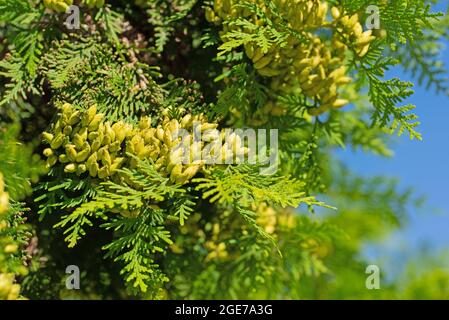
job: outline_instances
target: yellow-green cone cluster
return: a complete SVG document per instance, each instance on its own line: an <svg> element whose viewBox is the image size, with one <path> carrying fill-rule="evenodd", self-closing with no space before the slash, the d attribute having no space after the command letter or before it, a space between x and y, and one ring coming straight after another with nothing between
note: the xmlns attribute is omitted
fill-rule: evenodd
<svg viewBox="0 0 449 320"><path fill-rule="evenodd" d="M95 8L93 7L99 8L103 7L105 3L105 0L83 0L83 3L87 5L90 8Z"/></svg>
<svg viewBox="0 0 449 320"><path fill-rule="evenodd" d="M69 7L73 4L73 0L44 0L43 2L45 6L47 8L57 12L66 12Z"/></svg>
<svg viewBox="0 0 449 320"><path fill-rule="evenodd" d="M16 300L19 298L20 290L20 285L15 283L15 277L13 274L5 273L0 273L0 300Z"/></svg>
<svg viewBox="0 0 449 320"><path fill-rule="evenodd" d="M43 132L43 138L50 146L44 150L44 154L47 158L47 167L51 167L59 163L63 164L65 173L75 173L79 175L87 173L91 176L106 179L114 175L120 167L135 168L136 160L127 154L133 155L141 159L151 159L160 173L170 178L173 183L184 184L194 177L204 164L204 161L192 159L194 155L201 155L204 142L200 141L192 143L189 147L191 158L183 162L184 149L179 147L183 140L178 134L181 129L192 134L194 122L198 124L198 129L202 132L211 129L215 129L218 125L205 122L203 115L194 116L187 114L180 120L165 118L162 123L155 128L151 127L151 119L147 117L142 117L137 128L123 122L111 123L104 120L103 114L97 112L95 105L85 112L76 111L70 104L65 104L57 121L53 124L51 132Z"/></svg>
<svg viewBox="0 0 449 320"><path fill-rule="evenodd" d="M363 31L363 28L359 21L359 17L357 13L351 16L347 15L343 15L337 7L333 7L331 10L331 14L335 22L337 32L335 35L335 46L345 50L349 45L355 51L357 55L361 57L365 56L369 49L371 43L376 37L372 34L372 30Z"/></svg>
<svg viewBox="0 0 449 320"><path fill-rule="evenodd" d="M310 114L317 115L334 108L340 108L349 102L339 98L338 89L343 85L351 81L344 66L344 61L347 53L351 51L360 56L364 56L368 51L373 38L371 30L364 32L357 14L350 16L343 14L336 6L331 9L332 20L327 20L329 8L326 2L310 0L274 0L273 2L290 28L304 35L307 41L300 41L292 35L287 39L287 45L283 47L273 46L265 53L254 43L250 42L245 45L245 51L260 75L272 78L271 86L274 91L290 93L298 88L307 96L317 102L317 108L312 110ZM215 0L213 8L206 8L206 17L210 22L223 25L222 37L229 31L237 31L251 33L255 31L238 26L227 24L233 19L243 16L256 25L263 26L264 22L247 9L237 5L248 1L238 0ZM278 17L267 8L262 0L250 0L273 21L279 21ZM284 111L281 107L275 106L271 103L265 107L266 121L269 115L281 115ZM331 40L325 42L315 33L322 29L329 29L332 33Z"/></svg>
<svg viewBox="0 0 449 320"><path fill-rule="evenodd" d="M83 113L72 108L71 104L65 104L62 109L59 119L53 125L51 132L43 132L43 138L51 147L44 149L44 154L47 158L47 167L52 167L58 162L64 165L64 171L67 173L75 173L79 175L88 172L90 176L105 179L114 174L121 166L124 161L122 144L127 136L131 135L133 130L131 126L121 122L112 124L108 121L104 122L104 115L97 112L97 108L93 106Z"/></svg>
<svg viewBox="0 0 449 320"><path fill-rule="evenodd" d="M164 175L168 176L173 183L184 184L194 177L204 164L201 158L204 142L192 140L192 135L194 128L194 123L198 124L197 130L203 132L216 128L217 124L207 123L202 115L193 116L187 113L180 121L165 117L162 123L155 128L151 128L151 121L147 118L143 118L139 124L139 129L135 131L127 144L126 151L133 154L142 159L149 158L155 163L156 169ZM180 134L180 130L184 130L189 134L184 137ZM132 159L130 163L131 168L136 165ZM183 142L187 142L187 146L182 146ZM185 159L183 157L191 157ZM194 159L198 156L198 160Z"/></svg>
<svg viewBox="0 0 449 320"><path fill-rule="evenodd" d="M4 187L5 187L3 177L3 176L0 172L0 216L6 213L8 209L9 205L9 196Z"/></svg>

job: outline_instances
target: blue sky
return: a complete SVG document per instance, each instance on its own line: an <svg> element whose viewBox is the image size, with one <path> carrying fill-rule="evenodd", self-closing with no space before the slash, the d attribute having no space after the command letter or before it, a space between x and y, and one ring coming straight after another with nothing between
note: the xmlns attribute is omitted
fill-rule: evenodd
<svg viewBox="0 0 449 320"><path fill-rule="evenodd" d="M421 124L418 131L423 134L423 141L410 141L406 135L402 136L392 147L395 153L394 157L387 159L360 152L355 153L349 149L338 153L339 158L343 160L352 170L363 176L385 175L397 178L403 188L412 186L417 194L426 196L427 201L424 207L418 210L410 208L409 213L409 222L404 229L394 234L383 243L375 246L370 246L366 253L373 259L381 259L391 260L409 256L419 248L425 246L436 251L449 247L449 97L442 95L437 95L432 91L416 86L414 95L407 101L417 106L416 112L420 119ZM404 80L415 82L411 77L400 70L395 70L389 73L388 77L398 77ZM447 67L449 67L449 43L445 43L446 47L442 57ZM448 2L442 2L446 5L439 5L437 9L444 12Z"/></svg>

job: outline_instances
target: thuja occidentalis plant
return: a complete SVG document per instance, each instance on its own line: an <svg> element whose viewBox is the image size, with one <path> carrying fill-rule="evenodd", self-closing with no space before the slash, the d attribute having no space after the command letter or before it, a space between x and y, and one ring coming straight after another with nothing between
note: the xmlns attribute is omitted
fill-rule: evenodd
<svg viewBox="0 0 449 320"><path fill-rule="evenodd" d="M332 151L345 147L359 149L390 157L391 136L407 133L411 139L421 139L414 105L403 104L412 93L413 84L385 76L385 72L397 65L437 92L448 94L444 68L439 61L440 39L447 37L449 21L443 14L431 12L432 0L368 0L346 1L324 0L136 0L132 1L74 0L0 0L0 77L0 299L82 298L86 299L117 298L183 299L212 298L299 298L334 297L364 276L353 271L361 265L359 253L361 243L394 228L414 196L399 189L387 178L366 179L355 175L337 160ZM69 290L64 283L66 266L75 264L81 271L81 290ZM394 285L380 296L372 292L356 293L370 297L396 297ZM275 170L263 170L270 155L275 155ZM370 225L370 230L354 231L351 224ZM329 210L332 214L319 219L314 212ZM333 282L332 278L350 276L353 281ZM274 130L276 139L268 138Z"/></svg>

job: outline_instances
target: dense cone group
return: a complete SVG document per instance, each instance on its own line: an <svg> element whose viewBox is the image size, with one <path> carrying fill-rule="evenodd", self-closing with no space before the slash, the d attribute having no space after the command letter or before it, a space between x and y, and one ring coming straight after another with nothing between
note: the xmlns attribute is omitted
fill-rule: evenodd
<svg viewBox="0 0 449 320"><path fill-rule="evenodd" d="M1 273L0 274L0 300L16 300L19 298L20 290L20 285L17 284L13 282L15 282L15 278L13 274Z"/></svg>
<svg viewBox="0 0 449 320"><path fill-rule="evenodd" d="M73 0L44 0L44 5L49 9L58 12L66 12L69 7L73 4ZM93 7L99 8L103 7L105 3L105 0L83 0L82 2L87 5L88 8L95 8Z"/></svg>
<svg viewBox="0 0 449 320"><path fill-rule="evenodd" d="M194 177L204 164L204 160L194 160L194 154L201 155L204 145L204 141L192 142L194 139L187 139L179 134L181 128L187 132L192 132L194 123L198 124L196 128L203 132L217 128L216 124L207 123L202 115L193 116L187 113L180 121L167 117L156 127L151 127L151 117L142 117L137 127L121 122L112 123L104 120L104 116L93 106L84 112L76 110L69 104L65 104L62 108L59 118L53 125L50 132L43 132L43 138L50 146L44 150L44 154L47 158L47 167L51 167L58 163L63 164L65 173L75 173L79 175L87 172L90 176L105 179L115 175L118 169L124 167L135 168L136 160L133 156L142 159L151 159L158 171L175 183L184 184ZM190 159L185 160L185 148L180 147L184 141L189 142Z"/></svg>
<svg viewBox="0 0 449 320"><path fill-rule="evenodd" d="M64 104L59 118L53 126L51 133L44 132L43 137L50 146L50 147L44 150L44 154L47 158L47 167L50 167L59 162L64 165L64 171L67 173L75 173L79 175L88 172L93 177L104 179L114 174L124 161L122 149L122 144L127 136L132 135L132 127L122 122L112 124L108 121L104 122L104 115L98 112L94 105L85 112L81 112L74 109L68 104Z"/></svg>
<svg viewBox="0 0 449 320"><path fill-rule="evenodd" d="M331 8L331 21L327 20L329 8L326 2L310 0L296 0L292 1L280 0L273 1L279 14L273 12L260 0L250 0L274 23L286 22L289 28L302 36L289 35L285 46L272 45L266 53L254 42L246 42L245 47L246 56L251 59L255 68L260 75L272 78L271 86L274 91L289 93L299 87L306 97L313 99L316 103L316 107L309 112L313 115L317 115L334 108L340 108L349 102L340 98L338 91L339 87L350 82L351 78L347 76L347 69L344 65L344 60L349 51L361 57L367 53L374 38L371 30L363 31L357 14L349 16L336 7ZM239 6L248 1L234 0L215 0L213 8L206 8L206 17L210 22L223 25L222 38L226 42L226 33L230 31L237 31L252 34L258 30L243 27L231 23L234 18L245 18L255 25L262 26L266 23L259 17L251 13L247 7ZM279 115L283 112L271 104L264 108L267 115ZM326 40L322 40L317 32L322 29L327 29L331 30L331 36Z"/></svg>
<svg viewBox="0 0 449 320"><path fill-rule="evenodd" d="M69 7L73 4L73 0L44 0L44 5L49 9L58 12L66 12Z"/></svg>

